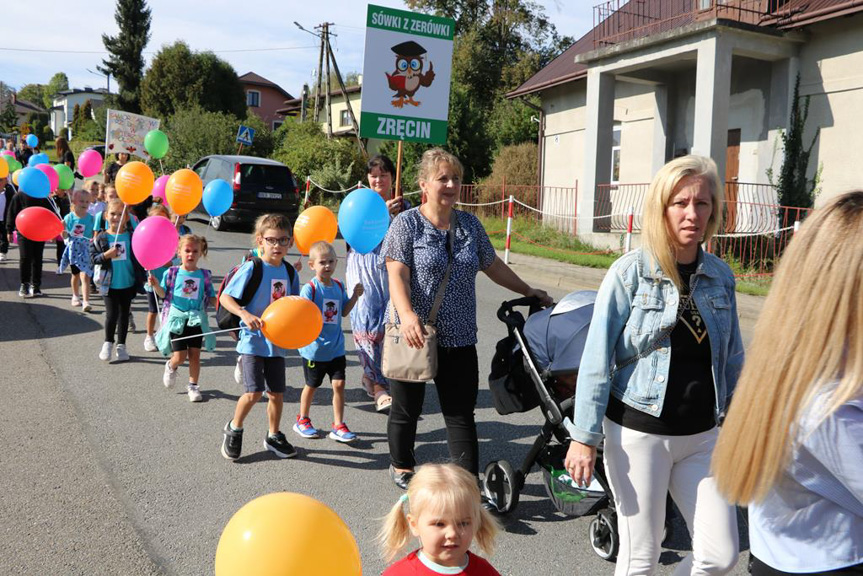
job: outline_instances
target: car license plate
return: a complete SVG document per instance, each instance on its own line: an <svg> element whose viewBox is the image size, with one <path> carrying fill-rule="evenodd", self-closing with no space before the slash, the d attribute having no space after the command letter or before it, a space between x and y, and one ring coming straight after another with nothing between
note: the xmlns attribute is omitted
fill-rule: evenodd
<svg viewBox="0 0 863 576"><path fill-rule="evenodd" d="M282 195L279 193L263 192L259 192L257 195L258 198L267 199L281 199Z"/></svg>

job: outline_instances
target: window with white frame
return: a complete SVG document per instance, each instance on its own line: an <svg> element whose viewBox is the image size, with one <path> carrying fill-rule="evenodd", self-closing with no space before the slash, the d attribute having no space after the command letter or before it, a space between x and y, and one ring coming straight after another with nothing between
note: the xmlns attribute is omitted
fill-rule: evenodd
<svg viewBox="0 0 863 576"><path fill-rule="evenodd" d="M340 114L340 124L339 122L340 127L346 127L351 126L350 114L349 114L348 110L342 110Z"/></svg>
<svg viewBox="0 0 863 576"><path fill-rule="evenodd" d="M246 92L247 100L247 107L260 107L260 92L256 90L249 90Z"/></svg>
<svg viewBox="0 0 863 576"><path fill-rule="evenodd" d="M621 141L621 123L615 123L613 129L611 155L611 173L610 181L615 184L619 182L620 174L620 163Z"/></svg>

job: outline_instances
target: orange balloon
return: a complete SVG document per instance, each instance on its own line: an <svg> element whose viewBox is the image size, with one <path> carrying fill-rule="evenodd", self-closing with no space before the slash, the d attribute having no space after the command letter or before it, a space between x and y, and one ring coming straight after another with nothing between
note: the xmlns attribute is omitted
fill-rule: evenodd
<svg viewBox="0 0 863 576"><path fill-rule="evenodd" d="M320 335L323 325L322 313L315 303L305 298L298 296L286 296L276 300L267 307L261 317L263 321L262 331L266 338L281 348L296 349L309 345Z"/></svg>
<svg viewBox="0 0 863 576"><path fill-rule="evenodd" d="M361 560L357 544L347 525L332 509L312 498L301 494L282 492L259 497L247 503L234 514L225 527L219 540L215 557L215 576L286 576L299 574L335 576L360 576L362 572Z"/></svg>
<svg viewBox="0 0 863 576"><path fill-rule="evenodd" d="M338 224L335 214L325 206L313 206L303 211L298 217L294 226L294 238L295 244L301 253L307 255L312 244L318 241L325 241L331 243L335 240L338 229Z"/></svg>
<svg viewBox="0 0 863 576"><path fill-rule="evenodd" d="M201 202L203 191L203 184L197 173L190 169L182 169L173 173L168 180L165 189L165 196L171 208L175 214L182 215L188 214Z"/></svg>
<svg viewBox="0 0 863 576"><path fill-rule="evenodd" d="M4 156L0 156L0 178L4 178L8 176L9 172L9 165L5 160Z"/></svg>
<svg viewBox="0 0 863 576"><path fill-rule="evenodd" d="M115 179L115 185L119 198L125 203L129 205L134 205L143 202L151 193L154 185L155 179L153 172L147 165L139 161L133 161L127 163L120 168Z"/></svg>
<svg viewBox="0 0 863 576"><path fill-rule="evenodd" d="M12 175L12 180L13 182L16 187L19 185L18 180L23 168L15 171Z"/></svg>

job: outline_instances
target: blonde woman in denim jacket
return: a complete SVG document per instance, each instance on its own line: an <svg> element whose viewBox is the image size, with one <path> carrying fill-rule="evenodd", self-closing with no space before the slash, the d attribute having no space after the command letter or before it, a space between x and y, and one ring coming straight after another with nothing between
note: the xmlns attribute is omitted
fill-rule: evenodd
<svg viewBox="0 0 863 576"><path fill-rule="evenodd" d="M653 574L659 559L668 491L682 513L693 540L693 552L679 564L674 574L725 574L734 567L739 553L736 510L721 498L710 472L710 460L718 433L718 423L732 395L744 359L737 315L733 273L723 261L701 249L701 245L718 231L723 207L723 195L714 161L698 156L686 156L671 161L656 174L645 199L642 248L622 256L610 269L599 290L577 382L574 421L566 423L572 440L565 463L574 480L585 485L591 481L599 442L605 437L604 452L605 466L615 499L620 545L615 576Z"/></svg>

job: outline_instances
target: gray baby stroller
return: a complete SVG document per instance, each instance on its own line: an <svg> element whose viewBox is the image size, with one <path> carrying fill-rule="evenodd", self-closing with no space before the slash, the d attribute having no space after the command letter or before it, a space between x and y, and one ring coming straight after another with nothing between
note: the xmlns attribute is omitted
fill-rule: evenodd
<svg viewBox="0 0 863 576"><path fill-rule="evenodd" d="M502 415L531 410L539 406L546 422L518 470L505 460L490 462L485 470L483 485L486 496L495 503L501 513L508 513L516 508L526 477L536 463L542 471L544 488L556 509L565 515L578 517L596 514L589 527L590 543L595 553L605 560L614 560L618 550L618 536L616 528L616 514L603 465L600 445L593 482L586 488L578 487L563 466L570 438L563 424L565 417L572 416L575 382L593 310L596 291L580 291L569 294L552 308L541 309L535 298L522 298L502 303L496 315L507 327L508 335L498 343L489 380L489 384L495 408ZM529 307L529 318L525 319L517 307Z"/></svg>

